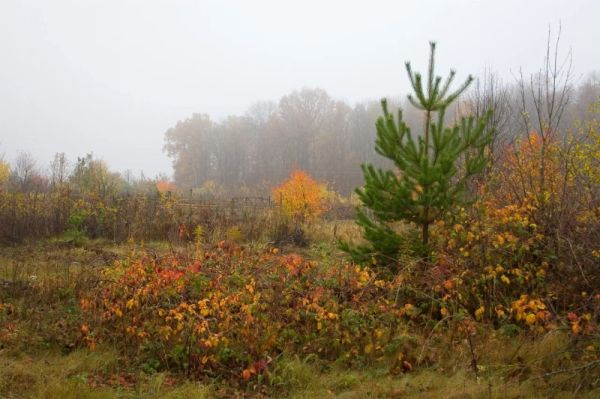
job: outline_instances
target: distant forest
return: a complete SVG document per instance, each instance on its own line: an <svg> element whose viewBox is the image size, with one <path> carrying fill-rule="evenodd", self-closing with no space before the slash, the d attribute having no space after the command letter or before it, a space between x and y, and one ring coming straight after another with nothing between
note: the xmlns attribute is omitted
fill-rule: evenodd
<svg viewBox="0 0 600 399"><path fill-rule="evenodd" d="M374 151L374 142L376 137L375 122L382 113L380 102L375 100L352 105L335 99L322 89L304 88L284 96L277 102L254 103L244 115L230 116L220 121L213 120L206 114L196 113L166 131L164 150L171 159L174 172L172 178L165 175L148 178L143 173L138 178L130 172L118 173L101 159L88 154L71 161L62 153L57 153L47 169L26 152L22 152L10 163L0 155L0 189L9 192L47 192L66 185L77 193L94 192L104 197L121 194L163 191L176 191L199 198L225 198L241 196L270 196L272 189L283 181L295 169L301 169L320 182L327 183L329 189L346 196L364 183L360 163L369 163L385 168L388 161ZM445 115L448 120L466 114L481 115L492 108L494 112L489 128L496 132L490 149L497 158L516 138L526 138L531 131L549 130L565 137L580 124L589 119L589 106L600 98L600 75L592 74L578 80L564 72L553 81L541 82L538 75L518 78L512 85L505 84L492 74L488 74L476 81L462 100ZM405 100L400 101L399 96L387 102L391 111L402 109L405 121L417 131L421 131L422 115Z"/></svg>
<svg viewBox="0 0 600 399"><path fill-rule="evenodd" d="M322 89L304 88L284 96L277 102L257 102L243 115L230 116L221 121L213 121L207 114L197 113L179 122L166 132L164 149L173 162L175 182L180 189L206 191L226 195L268 195L272 187L282 180L294 169L302 169L317 179L328 183L330 188L347 195L364 182L359 164L367 162L382 166L385 161L374 150L375 122L381 111L380 101L369 101L353 105L335 99ZM480 114L492 107L495 111L490 128L496 131L493 149L505 145L535 129L536 121L535 91L537 75L519 78L512 84L505 84L493 74L487 74L474 84L468 95L463 97L461 104L447 114L450 119L464 113ZM553 128L565 135L576 121L586 121L589 105L600 96L600 80L595 73L573 85L571 76L557 76L560 81L570 81L555 93L560 120L552 121ZM390 109L402 108L409 126L420 127L423 116L406 102L393 101Z"/></svg>

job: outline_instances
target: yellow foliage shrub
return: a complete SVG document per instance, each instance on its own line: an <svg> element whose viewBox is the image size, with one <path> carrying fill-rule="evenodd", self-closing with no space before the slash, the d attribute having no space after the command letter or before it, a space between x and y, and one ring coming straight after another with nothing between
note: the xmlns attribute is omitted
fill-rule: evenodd
<svg viewBox="0 0 600 399"><path fill-rule="evenodd" d="M279 186L273 189L272 193L274 201L281 205L283 212L294 220L301 221L306 221L313 220L322 214L325 209L325 201L327 197L327 189L325 184L317 182L305 172L300 170L295 170L290 175L288 179Z"/></svg>

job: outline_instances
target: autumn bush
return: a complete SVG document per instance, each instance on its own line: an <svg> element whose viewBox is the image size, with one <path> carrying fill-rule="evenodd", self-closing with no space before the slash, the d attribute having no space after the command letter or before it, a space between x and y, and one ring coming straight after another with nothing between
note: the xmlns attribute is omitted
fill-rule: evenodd
<svg viewBox="0 0 600 399"><path fill-rule="evenodd" d="M108 342L119 347L122 352L136 358L145 368L179 370L193 375L246 380L269 372L270 363L282 353L336 360L352 365L371 363L378 359L387 359L386 365L392 369L411 368L410 355L416 346L399 321L408 309L395 301L398 281L388 282L381 280L369 268L341 262L321 266L296 254L280 255L277 249L250 250L231 242L223 242L209 250L201 250L194 256L180 254L158 257L141 251L105 270L102 285L81 300L80 305L86 316L81 331L83 340L92 348L99 343Z"/></svg>
<svg viewBox="0 0 600 399"><path fill-rule="evenodd" d="M273 200L281 206L283 213L293 220L298 222L311 221L318 217L324 212L328 193L327 189L325 184L317 182L305 172L301 170L295 170L290 174L289 178L280 185L274 188L272 192Z"/></svg>
<svg viewBox="0 0 600 399"><path fill-rule="evenodd" d="M474 372L478 373L477 359L485 358L486 345L517 335L542 337L566 331L565 343L561 347L570 364L585 367L597 359L597 319L600 297L589 294L592 301L586 311L573 306L566 315L556 308L553 294L540 289L552 264L528 267L526 257L519 263L477 269L465 246L459 251L464 260L447 265L454 252L438 254L438 265L432 271L418 271L419 263L405 264L406 270L391 280L384 279L374 268L341 261L318 262L294 253L282 254L275 247L248 248L229 241L223 241L214 247L195 246L193 252L170 253L160 256L150 251L138 250L103 270L99 285L80 297L81 323L79 330L81 342L93 350L107 346L117 349L122 357L148 373L163 371L185 374L189 377L223 381L236 386L259 383L280 385L281 359L312 359L349 368L377 367L393 374L437 364L455 364L457 352L474 363ZM508 240L501 244L496 240L498 254L511 248L535 247L535 243ZM467 243L469 233L456 225L454 241ZM524 221L512 215L514 225L506 228L518 228ZM505 367L516 367L509 358ZM422 275L419 285L413 278ZM545 369L557 367L554 362Z"/></svg>
<svg viewBox="0 0 600 399"><path fill-rule="evenodd" d="M593 176L594 168L581 166L594 164L595 149L599 144L594 126L588 126L587 139L567 134L561 139L548 133L543 136L535 132L507 147L484 181L475 185L475 201L469 206L456 209L435 225L431 234L435 251L431 261L416 268L400 267L408 300L431 318L447 321L467 315L473 319L503 328L508 327L539 334L556 329L567 328L574 335L584 334L597 336L600 310L600 271L598 267L597 237L600 231L596 212L599 192Z"/></svg>

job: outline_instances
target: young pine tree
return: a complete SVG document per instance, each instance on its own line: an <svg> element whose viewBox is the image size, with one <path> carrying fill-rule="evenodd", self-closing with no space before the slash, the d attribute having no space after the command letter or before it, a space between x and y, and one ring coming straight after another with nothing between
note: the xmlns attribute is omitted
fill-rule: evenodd
<svg viewBox="0 0 600 399"><path fill-rule="evenodd" d="M425 81L420 73L414 73L408 61L406 67L414 93L407 98L413 106L423 111L424 121L422 134L414 135L404 121L401 109L396 118L388 112L386 100L382 100L383 115L376 122L377 136L374 149L381 155L393 161L397 171L376 169L370 164L361 165L366 185L356 191L367 212L358 208L357 223L363 230L363 237L369 244L353 248L347 243L342 243L342 248L346 250L359 262L375 257L392 261L396 259L403 248L411 248L418 254L429 257L429 230L432 223L443 218L446 212L454 207L465 203L466 186L472 177L484 169L486 162L485 148L491 141L492 133L485 129L490 116L489 111L483 118L463 117L451 127L444 126L445 112L474 79L470 76L457 90L451 91L450 87L456 74L452 70L446 81L434 74L435 43L431 43L428 75ZM418 227L421 237L408 247L406 236L399 233L394 226L395 222L404 222Z"/></svg>

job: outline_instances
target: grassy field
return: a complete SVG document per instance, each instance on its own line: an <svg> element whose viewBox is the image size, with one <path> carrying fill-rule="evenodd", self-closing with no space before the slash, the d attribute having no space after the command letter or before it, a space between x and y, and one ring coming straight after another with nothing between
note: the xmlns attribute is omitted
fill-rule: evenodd
<svg viewBox="0 0 600 399"><path fill-rule="evenodd" d="M560 372L570 342L559 330L535 340L524 337L509 337L491 332L481 335L474 344L477 360L477 373L470 366L472 354L467 343L445 347L443 342L422 340L423 345L435 346L440 356L436 361L405 373L392 373L387 369L377 366L349 369L333 362L326 362L313 358L281 355L274 363L268 379L234 387L214 379L192 380L179 373L145 371L134 359L124 358L116 349L102 344L93 351L81 344L79 296L94 287L102 277L100 271L134 249L133 244L116 245L104 242L90 242L83 247L74 247L55 241L0 248L0 398L205 398L238 397L341 398L470 398L599 397L600 390L588 391L573 389L572 379L579 380L581 376ZM323 259L338 256L333 247L322 244L304 250L304 256ZM148 243L145 247L157 254L173 250L167 243ZM558 371L555 375L544 377L543 371L550 367ZM590 374L586 378L598 378L598 374Z"/></svg>

